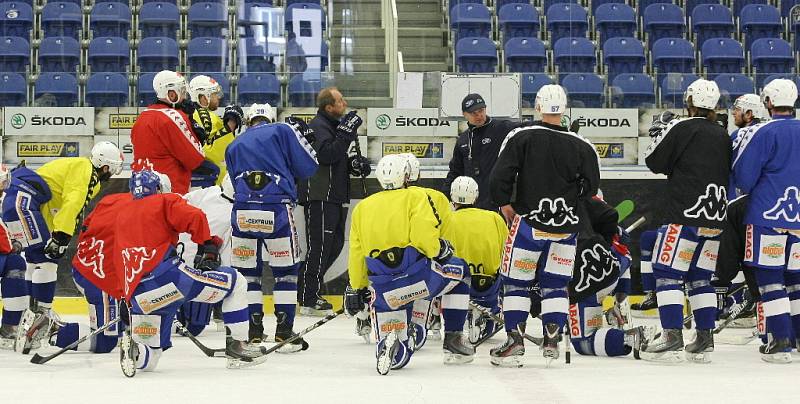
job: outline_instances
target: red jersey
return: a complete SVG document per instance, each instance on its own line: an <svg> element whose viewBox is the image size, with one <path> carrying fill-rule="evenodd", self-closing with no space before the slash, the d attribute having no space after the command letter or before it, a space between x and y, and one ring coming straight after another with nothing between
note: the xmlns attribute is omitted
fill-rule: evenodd
<svg viewBox="0 0 800 404"><path fill-rule="evenodd" d="M172 185L172 192L183 194L189 191L191 179L191 172L204 161L204 155L201 144L192 130L189 118L184 112L170 107L166 105L157 103L150 106L142 112L136 121L131 131L131 140L134 156L132 166L133 171L148 168L159 172L168 176Z"/></svg>
<svg viewBox="0 0 800 404"><path fill-rule="evenodd" d="M190 205L179 195L171 193L150 195L141 199L135 199L123 206L116 219L115 226L115 250L114 262L116 267L124 270L123 288L124 296L129 299L142 278L162 262L169 249L176 245L180 233L189 233L193 242L202 244L212 238L206 216L201 210Z"/></svg>
<svg viewBox="0 0 800 404"><path fill-rule="evenodd" d="M6 228L4 223L0 222L0 254L10 254L12 250L11 240L8 235L8 232Z"/></svg>
<svg viewBox="0 0 800 404"><path fill-rule="evenodd" d="M121 206L133 199L130 193L110 194L100 200L92 211L84 221L83 230L80 234L76 253L72 261L72 266L94 285L116 299L122 298L123 292L122 275L114 264L114 239L115 223L118 215L122 210Z"/></svg>

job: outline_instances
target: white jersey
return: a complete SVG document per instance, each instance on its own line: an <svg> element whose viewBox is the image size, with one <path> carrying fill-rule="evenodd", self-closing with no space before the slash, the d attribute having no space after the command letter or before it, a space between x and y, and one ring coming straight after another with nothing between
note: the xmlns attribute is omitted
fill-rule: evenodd
<svg viewBox="0 0 800 404"><path fill-rule="evenodd" d="M221 255L221 265L226 266L231 266L231 214L233 205L231 200L222 195L222 190L220 186L215 186L206 188L194 190L182 196L189 204L202 210L206 215L212 235L218 236L224 241L220 251ZM197 251L197 245L191 239L188 233L182 233L179 237L179 242L183 243L184 249L182 256L185 261L191 264Z"/></svg>

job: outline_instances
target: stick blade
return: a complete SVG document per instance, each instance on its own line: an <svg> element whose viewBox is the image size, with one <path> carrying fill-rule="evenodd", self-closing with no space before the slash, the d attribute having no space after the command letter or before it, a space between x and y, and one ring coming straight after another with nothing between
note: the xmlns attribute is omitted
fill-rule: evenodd
<svg viewBox="0 0 800 404"><path fill-rule="evenodd" d="M629 215L633 213L635 206L634 202L631 200L624 200L614 208L618 213L618 222L624 221Z"/></svg>
<svg viewBox="0 0 800 404"><path fill-rule="evenodd" d="M42 364L46 363L49 359L49 357L43 357L37 353L35 354L34 354L30 361L30 363L37 364Z"/></svg>

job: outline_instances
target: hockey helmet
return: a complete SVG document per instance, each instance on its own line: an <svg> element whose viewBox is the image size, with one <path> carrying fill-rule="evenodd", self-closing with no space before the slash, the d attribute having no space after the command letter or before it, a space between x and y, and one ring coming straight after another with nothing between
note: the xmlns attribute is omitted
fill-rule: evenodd
<svg viewBox="0 0 800 404"><path fill-rule="evenodd" d="M407 159L409 166L409 181L412 182L418 181L420 177L420 163L418 159L414 154L410 153L402 153L400 155Z"/></svg>
<svg viewBox="0 0 800 404"><path fill-rule="evenodd" d="M192 101L199 104L200 102L200 96L205 96L208 100L212 95L216 94L221 98L223 93L221 85L214 79L205 75L197 75L189 83L189 93Z"/></svg>
<svg viewBox="0 0 800 404"><path fill-rule="evenodd" d="M798 96L798 90L796 85L792 80L784 79L775 79L767 84L763 89L761 93L761 100L765 107L768 98L772 103L773 107L792 107L794 106Z"/></svg>
<svg viewBox="0 0 800 404"><path fill-rule="evenodd" d="M222 191L222 195L228 198L233 199L235 193L233 184L229 174L227 172L223 179L221 185Z"/></svg>
<svg viewBox="0 0 800 404"><path fill-rule="evenodd" d="M133 172L129 181L129 186L134 199L139 199L158 193L161 185L161 177L157 172L148 170L142 170Z"/></svg>
<svg viewBox="0 0 800 404"><path fill-rule="evenodd" d="M455 203L463 205L473 205L475 202L479 194L478 184L473 178L466 176L459 176L452 181L450 192L451 196L451 200Z"/></svg>
<svg viewBox="0 0 800 404"><path fill-rule="evenodd" d="M536 95L535 104L538 108L538 111L543 114L562 114L565 112L567 103L567 96L564 88L559 85L549 84L540 88Z"/></svg>
<svg viewBox="0 0 800 404"><path fill-rule="evenodd" d="M759 95L753 94L744 94L736 99L733 105L733 109L740 109L744 113L750 110L755 119L765 119L769 118L769 115L760 99Z"/></svg>
<svg viewBox="0 0 800 404"><path fill-rule="evenodd" d="M410 169L407 158L397 154L393 154L382 157L378 164L376 170L376 177L383 189L390 190L403 188L409 178L410 173Z"/></svg>
<svg viewBox="0 0 800 404"><path fill-rule="evenodd" d="M245 119L249 123L253 118L258 117L263 117L269 120L269 122L276 122L276 117L273 108L269 103L261 104L254 103L247 110Z"/></svg>
<svg viewBox="0 0 800 404"><path fill-rule="evenodd" d="M93 166L99 169L105 166L109 166L109 172L113 175L117 175L121 173L124 160L123 154L120 150L114 143L107 141L102 141L95 144L92 149L90 159Z"/></svg>
<svg viewBox="0 0 800 404"><path fill-rule="evenodd" d="M720 96L720 92L718 86L715 82L703 79L698 79L690 84L685 92L684 101L688 101L690 96L692 99L692 104L694 107L712 110L716 109Z"/></svg>
<svg viewBox="0 0 800 404"><path fill-rule="evenodd" d="M173 105L181 102L185 96L187 86L185 78L179 73L168 70L163 70L155 75L153 79L153 88L156 94L157 98L169 102L173 102L167 98L170 90L174 91L179 95L179 99L175 101Z"/></svg>

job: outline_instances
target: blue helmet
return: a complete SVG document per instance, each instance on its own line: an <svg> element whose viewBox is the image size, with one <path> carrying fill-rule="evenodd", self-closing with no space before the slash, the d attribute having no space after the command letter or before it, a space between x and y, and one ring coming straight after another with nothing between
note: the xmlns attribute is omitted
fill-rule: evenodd
<svg viewBox="0 0 800 404"><path fill-rule="evenodd" d="M153 194L159 193L161 182L160 176L156 172L148 170L144 170L140 171L132 172L129 184L130 189L135 199L140 199Z"/></svg>

